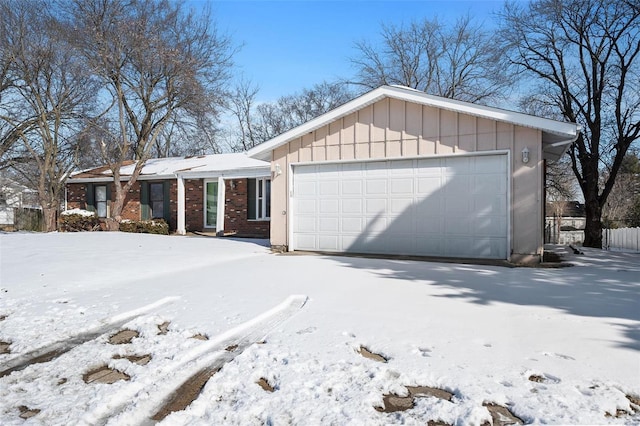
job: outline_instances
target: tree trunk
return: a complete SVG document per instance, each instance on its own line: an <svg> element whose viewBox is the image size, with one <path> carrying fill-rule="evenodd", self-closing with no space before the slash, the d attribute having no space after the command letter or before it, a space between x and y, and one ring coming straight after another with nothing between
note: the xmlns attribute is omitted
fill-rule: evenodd
<svg viewBox="0 0 640 426"><path fill-rule="evenodd" d="M584 233L584 241L583 246L585 247L602 248L602 208L597 199L593 198L585 201L586 223Z"/></svg>
<svg viewBox="0 0 640 426"><path fill-rule="evenodd" d="M44 232L52 232L57 230L57 222L56 218L57 214L57 209L52 207L43 207L43 212Z"/></svg>
<svg viewBox="0 0 640 426"><path fill-rule="evenodd" d="M109 231L119 231L119 224L122 219L121 215L123 210L126 193L122 186L119 182L115 181L114 183L115 191L115 200L111 203L111 207L110 216L106 221L107 229Z"/></svg>

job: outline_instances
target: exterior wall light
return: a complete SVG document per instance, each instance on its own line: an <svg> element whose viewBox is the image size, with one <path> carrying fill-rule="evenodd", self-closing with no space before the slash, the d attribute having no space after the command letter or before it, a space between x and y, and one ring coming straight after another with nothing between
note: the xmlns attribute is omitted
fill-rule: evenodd
<svg viewBox="0 0 640 426"><path fill-rule="evenodd" d="M529 161L529 154L530 152L528 148L529 147L525 147L522 151L522 162L524 163L528 163Z"/></svg>
<svg viewBox="0 0 640 426"><path fill-rule="evenodd" d="M282 174L282 170L280 164L276 164L275 167L275 175L278 176Z"/></svg>

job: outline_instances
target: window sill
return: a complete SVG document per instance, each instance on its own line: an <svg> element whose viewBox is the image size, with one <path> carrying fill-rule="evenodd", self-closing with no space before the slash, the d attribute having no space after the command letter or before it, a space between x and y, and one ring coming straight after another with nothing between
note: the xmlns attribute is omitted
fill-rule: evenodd
<svg viewBox="0 0 640 426"><path fill-rule="evenodd" d="M247 219L248 222L270 222L270 218L265 218L263 219Z"/></svg>

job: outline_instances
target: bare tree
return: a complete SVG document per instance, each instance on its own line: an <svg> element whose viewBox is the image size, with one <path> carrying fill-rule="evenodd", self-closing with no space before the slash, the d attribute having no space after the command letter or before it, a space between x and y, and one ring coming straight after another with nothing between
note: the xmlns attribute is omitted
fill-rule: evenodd
<svg viewBox="0 0 640 426"><path fill-rule="evenodd" d="M26 0L21 2L1 2L0 7L2 18L3 33L10 32L10 36L2 38L3 51L11 57L11 63L6 69L11 80L10 88L5 92L0 110L0 118L5 124L4 161L14 169L30 187L37 189L40 203L43 210L45 231L54 231L57 226L56 216L61 203L66 176L74 167L77 145L74 137L80 117L87 115L97 88L94 83L85 72L74 53L62 39L59 24L53 15L48 12L47 4L39 0Z"/></svg>
<svg viewBox="0 0 640 426"><path fill-rule="evenodd" d="M413 22L405 26L382 25L380 42L360 41L355 44L357 55L350 60L356 69L357 75L352 83L369 88L376 88L382 85L402 85L432 94L466 101L482 103L502 98L508 86L506 75L498 65L499 53L496 48L497 44L491 33L483 28L482 24L476 24L468 15L461 18L451 27L442 23L436 18Z"/></svg>
<svg viewBox="0 0 640 426"><path fill-rule="evenodd" d="M634 220L632 220L634 210L640 201L640 158L637 152L630 151L624 158L613 187L605 205L603 208L603 217L604 223L608 227L633 226ZM606 174L602 177L606 180Z"/></svg>
<svg viewBox="0 0 640 426"><path fill-rule="evenodd" d="M353 96L348 90L345 84L324 82L315 85L298 93L281 97L275 102L258 104L256 100L259 88L248 81L241 81L233 93L228 108L236 120L237 130L227 136L229 148L233 151L240 151L249 149L337 107L349 101Z"/></svg>
<svg viewBox="0 0 640 426"><path fill-rule="evenodd" d="M115 158L106 157L114 177L115 199L111 207L109 229L117 229L126 194L137 180L145 162L152 154L152 150L168 123L177 117L199 117L221 103L229 76L234 49L229 38L218 33L207 11L186 11L182 3L166 0L72 0L69 16L76 29L73 35L77 48L81 51L90 67L103 82L102 99L106 99L105 115L112 123L105 129L110 135L102 141L106 153L117 153ZM134 171L126 180L121 182L120 166L130 159L136 160Z"/></svg>
<svg viewBox="0 0 640 426"><path fill-rule="evenodd" d="M500 33L508 50L508 58L511 64L522 72L522 77L531 76L535 90L559 111L565 119L582 125L582 132L569 151L573 169L585 199L586 221L584 246L602 247L602 212L613 187L626 152L640 135L640 10L634 2L597 0L537 0L527 4L508 3L502 14L504 27Z"/></svg>
<svg viewBox="0 0 640 426"><path fill-rule="evenodd" d="M242 78L236 85L231 94L227 107L229 111L235 118L238 131L237 142L232 143L231 149L234 151L245 151L264 141L265 140L258 140L254 130L254 119L253 115L255 111L256 101L256 97L260 88L249 80Z"/></svg>

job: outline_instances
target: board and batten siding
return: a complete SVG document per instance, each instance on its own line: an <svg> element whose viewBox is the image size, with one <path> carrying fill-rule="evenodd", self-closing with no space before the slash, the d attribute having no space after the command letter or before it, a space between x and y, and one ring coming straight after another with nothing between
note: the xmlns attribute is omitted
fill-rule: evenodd
<svg viewBox="0 0 640 426"><path fill-rule="evenodd" d="M278 165L281 174L273 178L272 186L271 245L287 247L289 243L288 238L290 164L302 163L394 158L447 156L465 153L500 151L511 151L511 166L511 243L512 261L534 261L542 252L543 201L543 169L541 131L451 111L390 98L385 98L276 148L272 154L272 170ZM526 146L529 151L529 163L523 163L521 152Z"/></svg>

